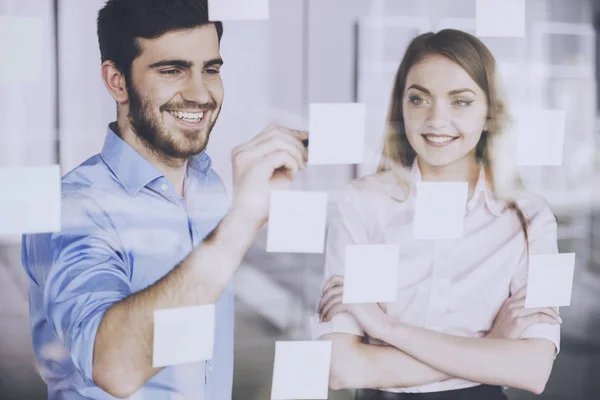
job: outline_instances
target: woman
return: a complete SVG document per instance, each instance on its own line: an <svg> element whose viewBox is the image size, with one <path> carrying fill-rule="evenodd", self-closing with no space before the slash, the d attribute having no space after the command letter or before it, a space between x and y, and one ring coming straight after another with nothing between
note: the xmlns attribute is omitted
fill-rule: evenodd
<svg viewBox="0 0 600 400"><path fill-rule="evenodd" d="M513 387L536 393L543 391L559 349L560 321L556 308L524 309L529 254L554 254L558 253L556 219L545 201L522 192L512 199L504 197L508 192L499 188L493 161L493 144L502 132L507 113L496 84L496 63L488 49L475 37L455 29L419 35L410 44L397 73L390 109L382 161L376 174L349 182L328 233L325 274L327 279L318 308L319 320L314 326L315 336L333 343L330 385L333 389L358 388L357 399L506 399L501 386ZM342 304L345 247L354 244L400 244L398 301L384 304ZM455 240L416 240L412 234L417 182L421 181L468 182L469 190L463 238Z"/></svg>

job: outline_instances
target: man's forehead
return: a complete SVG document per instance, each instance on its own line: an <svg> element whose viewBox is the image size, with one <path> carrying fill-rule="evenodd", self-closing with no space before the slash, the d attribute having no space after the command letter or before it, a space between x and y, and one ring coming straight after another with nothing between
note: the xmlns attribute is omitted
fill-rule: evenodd
<svg viewBox="0 0 600 400"><path fill-rule="evenodd" d="M219 41L216 29L213 24L208 24L197 28L173 31L168 32L157 38L153 39L137 38L142 50L139 58L149 61L160 59L184 59L192 61L201 62L219 57L220 53L219 48Z"/></svg>

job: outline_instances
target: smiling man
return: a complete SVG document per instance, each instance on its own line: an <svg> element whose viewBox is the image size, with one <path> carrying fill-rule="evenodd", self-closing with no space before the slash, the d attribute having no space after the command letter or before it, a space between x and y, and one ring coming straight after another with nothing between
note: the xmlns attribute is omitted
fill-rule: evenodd
<svg viewBox="0 0 600 400"><path fill-rule="evenodd" d="M102 61L102 78L117 107L117 121L109 124L103 149L62 178L62 228L60 233L24 235L22 260L30 281L30 310L33 343L41 375L48 385L49 399L174 399L215 400L230 399L233 375L233 344L234 298L230 281L249 247L268 219L268 200L271 189L288 189L297 171L306 168L305 133L271 125L247 143L237 146L232 153L234 186L231 207L222 182L211 167L211 160L204 150L220 112L224 94L220 71L223 62L219 50L223 29L221 23L209 21L206 0L109 0L98 15L98 32ZM153 368L154 310L215 304L215 340L212 360L161 368Z"/></svg>

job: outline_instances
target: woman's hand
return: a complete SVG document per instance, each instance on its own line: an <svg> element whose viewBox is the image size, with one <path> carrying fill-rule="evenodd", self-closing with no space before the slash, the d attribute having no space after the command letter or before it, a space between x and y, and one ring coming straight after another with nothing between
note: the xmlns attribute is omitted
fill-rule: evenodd
<svg viewBox="0 0 600 400"><path fill-rule="evenodd" d="M492 328L485 337L488 338L501 338L520 339L524 331L532 325L540 323L558 324L563 323L556 309L552 308L524 308L525 304L526 287L524 287L511 296L505 301L493 324Z"/></svg>
<svg viewBox="0 0 600 400"><path fill-rule="evenodd" d="M344 278L339 275L333 275L325 284L322 291L322 297L317 310L320 316L319 322L328 322L336 315L340 313L347 312L354 316L359 323L361 327L369 336L379 339L382 333L392 326L392 320L383 310L378 303L360 303L346 304L342 303L344 284Z"/></svg>

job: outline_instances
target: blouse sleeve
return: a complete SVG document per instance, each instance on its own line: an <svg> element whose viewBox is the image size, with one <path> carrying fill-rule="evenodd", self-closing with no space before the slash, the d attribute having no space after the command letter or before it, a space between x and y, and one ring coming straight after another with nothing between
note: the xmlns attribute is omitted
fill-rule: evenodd
<svg viewBox="0 0 600 400"><path fill-rule="evenodd" d="M528 227L529 245L529 255L547 255L558 254L557 223L556 218L548 205L541 199L529 200L520 205L524 213L530 222ZM528 338L540 338L547 339L555 345L556 350L555 357L560 352L560 324L539 323L531 326L522 333L521 339ZM528 274L528 258L524 255L511 281L510 287L511 295L515 293L527 284Z"/></svg>

